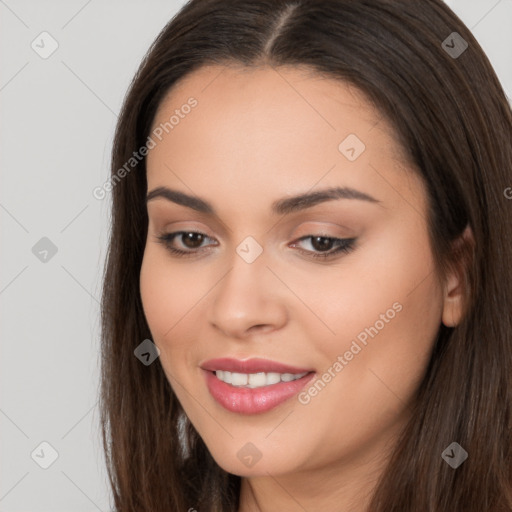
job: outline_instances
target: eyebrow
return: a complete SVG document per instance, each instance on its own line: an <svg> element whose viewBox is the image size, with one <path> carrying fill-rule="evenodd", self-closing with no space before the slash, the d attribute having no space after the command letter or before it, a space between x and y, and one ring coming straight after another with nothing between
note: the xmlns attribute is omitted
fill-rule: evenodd
<svg viewBox="0 0 512 512"><path fill-rule="evenodd" d="M333 187L284 198L274 201L271 206L272 213L279 215L284 215L307 209L324 202L341 199L353 199L365 201L373 203L382 203L380 201L367 194L352 188L346 187ZM161 186L149 192L146 198L146 203L157 198L162 198L175 203L209 215L218 216L217 212L211 204L200 197L189 195L185 193L165 187Z"/></svg>

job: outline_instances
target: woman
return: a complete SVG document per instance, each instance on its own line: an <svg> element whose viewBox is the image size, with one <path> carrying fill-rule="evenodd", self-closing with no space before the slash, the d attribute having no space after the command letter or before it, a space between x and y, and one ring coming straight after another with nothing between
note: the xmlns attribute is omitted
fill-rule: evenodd
<svg viewBox="0 0 512 512"><path fill-rule="evenodd" d="M503 90L486 56L468 29L440 0L256 0L192 0L170 21L153 44L132 83L119 118L112 157L112 229L103 293L102 433L116 510L121 511L422 511L512 511L511 424L512 201L512 115Z"/></svg>

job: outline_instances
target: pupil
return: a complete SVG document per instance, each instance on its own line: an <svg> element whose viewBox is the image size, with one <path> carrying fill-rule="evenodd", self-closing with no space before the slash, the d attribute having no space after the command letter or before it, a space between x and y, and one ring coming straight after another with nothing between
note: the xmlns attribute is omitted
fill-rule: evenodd
<svg viewBox="0 0 512 512"><path fill-rule="evenodd" d="M185 236L184 244L188 247L190 247L195 248L200 246L203 240L203 235L198 233L187 233L182 236ZM194 241L194 237L198 237L199 238ZM189 245L189 242L191 242L191 245Z"/></svg>
<svg viewBox="0 0 512 512"><path fill-rule="evenodd" d="M333 241L326 237L314 237L312 241L313 248L314 246L316 250L327 250L331 248L332 242ZM323 241L319 243L318 244L319 241Z"/></svg>

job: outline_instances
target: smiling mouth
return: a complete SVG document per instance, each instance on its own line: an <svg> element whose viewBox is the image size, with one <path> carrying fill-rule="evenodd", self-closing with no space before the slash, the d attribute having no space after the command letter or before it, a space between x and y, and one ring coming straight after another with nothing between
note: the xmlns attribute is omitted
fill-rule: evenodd
<svg viewBox="0 0 512 512"><path fill-rule="evenodd" d="M316 372L312 371L295 374L289 373L265 372L249 373L231 372L223 370L202 370L207 388L213 399L225 409L234 413L249 415L261 414L289 401L292 397L298 394L315 376Z"/></svg>
<svg viewBox="0 0 512 512"><path fill-rule="evenodd" d="M312 372L304 372L296 374L290 373L265 372L249 373L230 372L226 370L217 370L212 372L219 380L236 388L241 387L251 389L266 387L274 385L283 382L291 382L299 379Z"/></svg>

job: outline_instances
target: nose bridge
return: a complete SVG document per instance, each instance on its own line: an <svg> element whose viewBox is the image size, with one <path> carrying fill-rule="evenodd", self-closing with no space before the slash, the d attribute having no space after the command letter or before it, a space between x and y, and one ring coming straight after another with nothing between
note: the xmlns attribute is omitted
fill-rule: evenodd
<svg viewBox="0 0 512 512"><path fill-rule="evenodd" d="M278 287L276 278L267 267L268 259L262 247L251 237L247 237L236 248L236 252L230 261L231 267L218 284L209 308L209 321L230 336L238 337L253 326L273 325L275 327L285 319L285 307L277 294Z"/></svg>
<svg viewBox="0 0 512 512"><path fill-rule="evenodd" d="M254 245L250 245L246 242L242 242L236 249L235 253L230 261L230 269L223 279L220 281L215 302L218 304L221 302L233 302L237 304L241 307L245 304L249 304L257 300L260 295L266 296L267 292L265 288L265 284L270 273L267 267L267 259L262 249L256 254Z"/></svg>

